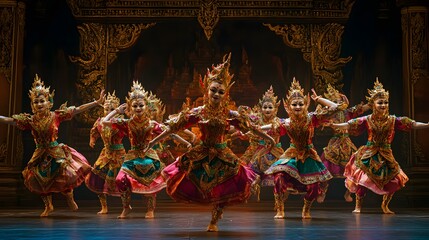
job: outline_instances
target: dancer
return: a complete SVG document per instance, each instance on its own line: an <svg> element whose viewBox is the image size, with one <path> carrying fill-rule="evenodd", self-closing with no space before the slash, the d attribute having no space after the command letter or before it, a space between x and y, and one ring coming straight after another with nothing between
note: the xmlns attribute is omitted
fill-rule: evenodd
<svg viewBox="0 0 429 240"><path fill-rule="evenodd" d="M344 169L351 156L357 149L349 137L349 134L347 130L334 130L334 134L330 139L327 146L323 150L321 157L322 162L334 178L344 178ZM338 106L335 112L328 117L334 123L341 123L357 117L370 109L368 105L362 103L348 109L349 102L346 96L328 84L327 90L324 96L338 105ZM317 201L320 203L324 201L329 184L329 180L325 182L321 183L321 194L317 197ZM347 202L352 202L353 199L349 190L346 190L344 197ZM318 104L317 109L323 114L326 110L326 108ZM319 95L316 99L319 99Z"/></svg>
<svg viewBox="0 0 429 240"><path fill-rule="evenodd" d="M61 122L72 119L77 114L104 103L104 90L101 91L99 99L89 103L76 107L68 107L64 103L59 109L52 112L53 100L54 92L50 92L50 87L45 87L40 77L36 74L32 87L29 93L33 115L22 113L8 117L0 116L0 122L16 126L22 130L31 130L36 145L36 149L32 157L23 171L24 183L27 188L33 193L40 194L46 207L39 217L46 217L55 210L52 201L52 194L60 192L64 195L71 210L75 211L79 208L74 200L73 189L81 185L91 168L85 157L72 148L64 144L57 142L58 134L58 129Z"/></svg>
<svg viewBox="0 0 429 240"><path fill-rule="evenodd" d="M346 178L345 184L349 191L356 194L356 199L354 213L361 213L362 203L368 189L379 195L383 195L383 200L381 206L383 213L388 214L395 213L389 209L389 204L395 192L402 188L408 180L407 176L402 170L392 153L391 144L394 138L395 130L409 131L413 129L429 128L429 123L425 123L417 122L407 117L397 117L393 115L389 115L389 92L385 90L377 78L374 84L374 88L368 91L367 101L372 108L372 114L358 118L352 119L345 123L331 123L332 127L341 130L347 130L358 133L367 132L368 136L367 144L360 147L352 156L348 164L346 165L344 175Z"/></svg>
<svg viewBox="0 0 429 240"><path fill-rule="evenodd" d="M144 218L154 218L154 212L156 204L156 193L163 189L166 185L164 179L161 175L161 171L165 166L153 148L145 149L153 136L162 132L161 125L155 121L150 119L151 114L148 105L149 103L148 94L138 82L134 81L125 103L120 106L106 116L103 121L103 124L126 131L130 140L131 148L124 157L124 161L120 170L116 178L116 183L121 193L121 197L123 206L123 211L117 218L126 218L131 211L130 200L131 202L131 193L135 193L142 194L147 197L147 211ZM130 119L116 119L112 117L118 114L124 114L125 112L129 115Z"/></svg>
<svg viewBox="0 0 429 240"><path fill-rule="evenodd" d="M261 186L274 186L274 181L271 175L266 175L264 172L282 155L284 151L281 146L280 136L287 134L281 126L282 124L280 120L277 116L278 107L280 103L274 93L272 85L265 93L259 103L255 106L253 111L255 115L253 116L252 121L254 123L258 126L262 126L272 124L272 128L266 133L275 139L276 145L270 147L265 140L249 132L244 135L248 137L249 142L249 146L241 158L244 161L249 161L249 167L260 176L261 183L255 184L255 194L259 203L260 199L260 190Z"/></svg>
<svg viewBox="0 0 429 240"><path fill-rule="evenodd" d="M90 132L90 140L89 144L91 148L94 148L97 139L101 137L104 143L104 147L101 152L90 173L85 180L86 185L89 189L97 194L99 198L101 206L101 210L96 214L108 214L107 195L116 196L120 196L120 192L115 181L123 162L123 156L126 154L125 149L122 143L123 138L126 136L127 132L120 128L114 128L113 126L103 125L102 123L105 116L119 106L120 100L116 96L114 91L111 95L109 92L103 105L104 111L104 117L98 119L94 124Z"/></svg>
<svg viewBox="0 0 429 240"><path fill-rule="evenodd" d="M287 198L290 190L301 193L305 193L304 200L304 205L302 211L302 218L305 219L311 218L310 209L313 202L319 194L319 184L332 178L332 176L322 163L312 143L314 132L314 128L319 126L324 120L324 116L318 115L314 112L308 113L309 100L309 96L305 96L304 91L301 87L298 81L294 78L292 84L284 102L284 106L290 118L282 120L282 124L278 127L283 131L286 132L290 139L290 146L284 153L264 174L273 174L275 183L274 191L275 199L275 208L277 212L274 218L279 219L284 218L284 202ZM337 108L336 104L315 94L314 89L312 96L315 101L332 109ZM262 126L262 129L273 129L273 124Z"/></svg>
<svg viewBox="0 0 429 240"><path fill-rule="evenodd" d="M206 231L218 231L217 224L222 215L225 206L243 202L249 197L251 185L257 176L240 161L236 155L227 147L225 136L231 125L245 131L252 130L255 134L268 140L274 145L274 139L260 131L254 126L250 125L246 115L248 109L240 106L239 113L228 109L229 97L232 75L229 74L230 54L225 56L222 63L209 70L201 83L204 94L204 102L203 106L179 113L177 117L170 120L167 124L169 128L152 140L148 146L151 147L172 132L175 132L195 124L199 126L202 133L200 138L201 142L180 158L164 169L163 174L167 179L167 193L178 202L195 203L206 205L213 204L212 218Z"/></svg>

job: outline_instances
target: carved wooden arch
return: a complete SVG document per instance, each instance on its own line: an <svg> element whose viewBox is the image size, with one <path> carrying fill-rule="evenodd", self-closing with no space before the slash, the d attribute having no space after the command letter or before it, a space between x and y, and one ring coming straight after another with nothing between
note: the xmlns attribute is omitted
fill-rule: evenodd
<svg viewBox="0 0 429 240"><path fill-rule="evenodd" d="M330 83L341 90L342 84L342 68L352 57L340 58L341 40L344 24L348 17L355 0L333 0L273 1L233 1L211 0L144 1L136 0L109 0L105 1L93 0L67 0L74 17L82 23L78 28L81 35L81 56L71 57L72 61L77 63L81 66L77 85L79 96L83 102L89 101L96 97L105 84L108 66L116 59L117 52L131 47L137 40L142 30L152 27L158 20L195 18L203 29L207 39L210 39L217 24L221 19L246 20L252 20L257 19L269 29L282 37L285 44L290 47L301 49L304 59L311 64L312 69L315 80L315 87L318 92L324 92L325 83ZM86 123L92 123L99 114L91 112L87 112L81 116L81 120ZM271 21L288 23L282 26L262 22L273 22Z"/></svg>
<svg viewBox="0 0 429 240"><path fill-rule="evenodd" d="M113 24L91 23L84 23L77 28L81 36L80 41L81 56L70 56L71 61L79 64L80 68L79 73L79 80L76 85L80 99L84 102L88 102L95 98L100 94L100 90L105 88L106 79L108 67L117 57L117 53L121 50L127 49L133 46L139 37L142 30L152 27L156 23L144 24ZM103 110L98 107L89 111L86 111L78 116L80 121L87 123L93 122L101 115Z"/></svg>

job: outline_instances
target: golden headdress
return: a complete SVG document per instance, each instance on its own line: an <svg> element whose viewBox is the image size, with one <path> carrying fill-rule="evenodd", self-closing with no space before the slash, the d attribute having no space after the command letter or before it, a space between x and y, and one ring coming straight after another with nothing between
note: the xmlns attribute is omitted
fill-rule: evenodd
<svg viewBox="0 0 429 240"><path fill-rule="evenodd" d="M275 113L277 113L278 106L280 105L280 101L277 101L277 96L275 96L272 85L264 94L262 98L262 99L259 100L258 107L260 110L262 107L263 103L268 102L274 103L273 104L275 108Z"/></svg>
<svg viewBox="0 0 429 240"><path fill-rule="evenodd" d="M133 85L130 92L128 92L128 97L126 97L126 101L128 106L127 111L127 115L130 115L130 112L132 101L136 99L142 99L144 102L145 106L148 106L148 94L143 88L141 84L137 81L133 81ZM150 116L150 113L148 108L146 108L145 115Z"/></svg>
<svg viewBox="0 0 429 240"><path fill-rule="evenodd" d="M293 79L287 95L286 96L286 102L289 103L294 99L297 98L303 98L306 103L307 99L305 96L304 91L304 90L299 83L294 77Z"/></svg>
<svg viewBox="0 0 429 240"><path fill-rule="evenodd" d="M50 87L45 88L44 83L38 75L36 73L32 87L29 91L29 96L31 100L32 100L40 95L44 95L49 101L49 102L53 103L54 91L50 92Z"/></svg>
<svg viewBox="0 0 429 240"><path fill-rule="evenodd" d="M219 64L216 66L212 65L212 69L211 71L208 69L203 81L202 82L200 77L200 84L202 88L204 94L206 94L207 87L214 81L219 83L225 85L227 93L228 91L229 93L229 89L234 83L233 81L231 84L231 80L233 77L233 73L232 76L229 72L230 63L231 57L231 53L227 54L223 57L223 63Z"/></svg>
<svg viewBox="0 0 429 240"><path fill-rule="evenodd" d="M151 113L151 118L157 121L158 122L162 122L163 118L163 116L165 113L165 106L159 98L157 98L157 96L151 92L150 91L148 98L148 104L149 110Z"/></svg>
<svg viewBox="0 0 429 240"><path fill-rule="evenodd" d="M325 93L324 94L325 97L330 100L334 101L339 98L341 97L341 95L339 91L333 87L332 86L332 85L328 83L328 85Z"/></svg>
<svg viewBox="0 0 429 240"><path fill-rule="evenodd" d="M286 108L286 104L289 104L293 99L300 98L304 99L305 104L307 104L309 98L305 97L304 90L300 85L299 81L297 81L295 77L294 77L287 95L286 96L286 100L283 100L285 106Z"/></svg>
<svg viewBox="0 0 429 240"><path fill-rule="evenodd" d="M325 97L330 100L338 104L339 105L338 109L341 110L343 110L347 108L349 104L349 102L346 96L342 94L330 84L328 82L328 85L325 93L324 94ZM339 101L338 103L338 99L341 99L340 103Z"/></svg>
<svg viewBox="0 0 429 240"><path fill-rule="evenodd" d="M139 98L143 98L146 103L147 103L147 93L143 88L141 84L137 81L133 81L133 85L130 92L128 92L128 96L126 99L129 104L132 100Z"/></svg>
<svg viewBox="0 0 429 240"><path fill-rule="evenodd" d="M119 106L120 102L120 99L115 95L115 91L114 90L112 94L108 93L105 100L105 103L109 104L114 106L115 108Z"/></svg>
<svg viewBox="0 0 429 240"><path fill-rule="evenodd" d="M389 98L389 92L384 89L382 84L378 81L378 76L375 81L373 89L368 89L368 92L369 96L366 96L366 98L369 103L373 103L373 101L377 98L384 97Z"/></svg>

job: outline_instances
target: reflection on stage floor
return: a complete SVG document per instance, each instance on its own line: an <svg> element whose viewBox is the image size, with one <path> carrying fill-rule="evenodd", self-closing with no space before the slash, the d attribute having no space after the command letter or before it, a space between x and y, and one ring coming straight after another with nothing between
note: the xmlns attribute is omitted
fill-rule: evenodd
<svg viewBox="0 0 429 240"><path fill-rule="evenodd" d="M313 218L309 220L301 219L301 202L298 198L286 204L286 219L273 219L274 214L272 201L263 201L259 203L252 201L248 203L226 208L223 216L218 225L220 231L214 233L205 231L211 216L211 207L177 203L167 200L158 200L155 219L144 219L145 210L143 200L137 199L132 200L133 209L129 219L116 219L121 210L119 198L110 198L108 215L97 215L99 201L78 201L80 208L77 212L70 212L64 204L65 199L58 199L55 210L48 218L39 218L43 207L30 207L2 208L0 215L0 233L2 239L43 239L47 240L66 239L212 239L326 239L330 238L345 239L427 239L429 235L429 213L428 209L392 208L397 213L393 215L382 214L379 208L363 208L362 214L352 214L353 203L332 203L315 204L311 212Z"/></svg>

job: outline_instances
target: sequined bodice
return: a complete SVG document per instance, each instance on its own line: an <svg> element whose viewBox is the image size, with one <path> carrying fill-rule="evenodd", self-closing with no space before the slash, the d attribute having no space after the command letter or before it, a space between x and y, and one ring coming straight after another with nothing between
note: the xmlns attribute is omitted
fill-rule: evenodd
<svg viewBox="0 0 429 240"><path fill-rule="evenodd" d="M393 141L395 131L395 118L392 116L388 116L387 119L381 120L376 120L372 115L368 117L367 125L368 123L368 141L372 142L374 145L378 145L389 144Z"/></svg>
<svg viewBox="0 0 429 240"><path fill-rule="evenodd" d="M116 144L121 144L122 140L125 135L125 133L119 129L114 126L104 125L103 125L100 120L97 125L97 131L99 132L101 137L104 144L108 146Z"/></svg>
<svg viewBox="0 0 429 240"><path fill-rule="evenodd" d="M201 139L204 143L204 144L208 146L212 146L219 143L222 143L226 140L224 140L226 132L229 128L229 125L227 121L222 119L216 118L213 118L209 119L201 119L198 123L198 125L202 134Z"/></svg>
<svg viewBox="0 0 429 240"><path fill-rule="evenodd" d="M133 119L131 119L128 123L128 134L131 145L133 148L137 148L142 149L146 147L148 143L152 138L152 132L153 126L151 125L149 120L144 121L140 122Z"/></svg>
<svg viewBox="0 0 429 240"><path fill-rule="evenodd" d="M308 116L308 117L299 122L297 121L290 121L289 125L287 127L286 125L287 131L287 133L290 138L291 143L295 146L295 148L299 149L301 150L307 148L311 143L312 145L312 139L314 135L314 127L311 123L311 117Z"/></svg>
<svg viewBox="0 0 429 240"><path fill-rule="evenodd" d="M39 145L41 145L48 144L57 140L58 136L58 129L60 122L55 120L55 115L56 114L52 113L47 117L38 119L37 120L35 116L32 117L32 121L30 121L30 125L32 126L32 134L34 138L35 143Z"/></svg>

